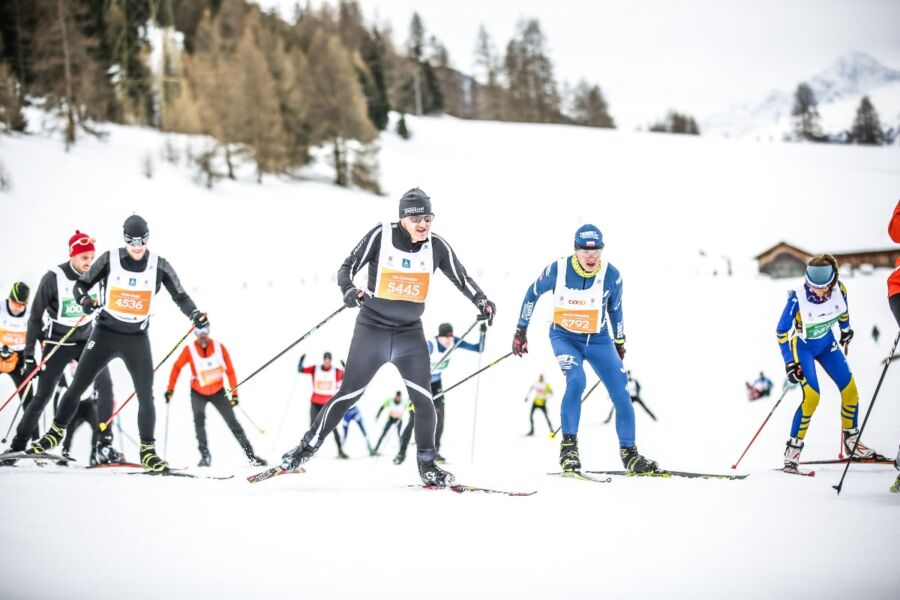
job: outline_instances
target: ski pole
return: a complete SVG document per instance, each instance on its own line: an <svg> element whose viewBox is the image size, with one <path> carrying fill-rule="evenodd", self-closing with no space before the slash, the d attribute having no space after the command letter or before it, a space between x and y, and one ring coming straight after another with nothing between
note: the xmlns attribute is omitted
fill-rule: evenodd
<svg viewBox="0 0 900 600"><path fill-rule="evenodd" d="M56 345L27 376L2 406L0 407L1 412L19 392L43 367L46 363L65 342L77 329L88 315L84 313L76 323L56 344Z"/></svg>
<svg viewBox="0 0 900 600"><path fill-rule="evenodd" d="M5 444L8 438L15 423L15 421L19 413L23 406L21 398L20 397L20 401L15 412L5 436L0 442ZM23 396L27 396L30 390L33 381L30 381L23 394Z"/></svg>
<svg viewBox="0 0 900 600"><path fill-rule="evenodd" d="M738 465L751 447L755 440L766 424L780 403L786 395L794 386L789 386L784 388L782 393L757 431L735 464L732 465L731 469L736 469Z"/></svg>
<svg viewBox="0 0 900 600"><path fill-rule="evenodd" d="M503 360L514 354L511 351L510 352L493 361L486 366L477 370L477 371L473 373L439 393L433 399L439 398L445 396L448 392L469 380L470 379L491 368Z"/></svg>
<svg viewBox="0 0 900 600"><path fill-rule="evenodd" d="M445 361L454 350L461 344L464 339L475 327L479 322L477 318L472 324L457 340L435 363L431 365L431 370L434 374L434 370Z"/></svg>
<svg viewBox="0 0 900 600"><path fill-rule="evenodd" d="M850 465L856 453L861 438L875 401L879 392L889 366L890 360L885 365L868 408L852 451L848 457L842 476L838 484L832 487L836 490L838 495L840 494L844 479L846 476ZM898 334L893 345L890 356L892 357L900 339L900 331Z"/></svg>
<svg viewBox="0 0 900 600"><path fill-rule="evenodd" d="M117 416L115 423L116 423L116 427L120 435L121 436L129 440L135 447L135 448L139 449L139 444L122 428L121 423L121 418ZM123 455L124 453L124 442L123 444Z"/></svg>
<svg viewBox="0 0 900 600"><path fill-rule="evenodd" d="M473 423L471 447L470 458L470 462L474 463L474 457L477 429L477 416L479 396L480 386L480 378L476 382L475 398L473 416ZM484 346L483 342L480 345L478 359L478 368L481 368Z"/></svg>
<svg viewBox="0 0 900 600"><path fill-rule="evenodd" d="M136 394L137 392L136 388L129 396L111 415L107 420L99 424L99 428L101 432L105 431L113 420L130 401ZM154 367L153 372L154 373L168 360L194 330L196 326L192 325L188 331L177 343L163 359Z"/></svg>
<svg viewBox="0 0 900 600"><path fill-rule="evenodd" d="M245 383L295 346L304 340L324 325L341 312L347 308L346 304L342 306L320 322L315 326L276 355L236 385L226 391L226 396L230 396L233 391Z"/></svg>
<svg viewBox="0 0 900 600"><path fill-rule="evenodd" d="M257 429L260 434L265 434L266 430L261 428L254 422L243 408L242 406L238 405L237 407L240 412L255 429Z"/></svg>
<svg viewBox="0 0 900 600"><path fill-rule="evenodd" d="M599 379L588 391L581 400L581 404L583 404L591 394L598 386L600 383ZM554 439L562 427L562 423L555 431L550 434L550 438Z"/></svg>

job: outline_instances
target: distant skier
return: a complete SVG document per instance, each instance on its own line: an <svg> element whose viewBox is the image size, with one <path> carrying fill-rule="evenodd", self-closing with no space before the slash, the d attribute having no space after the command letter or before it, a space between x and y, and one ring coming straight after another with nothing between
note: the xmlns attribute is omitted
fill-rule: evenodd
<svg viewBox="0 0 900 600"><path fill-rule="evenodd" d="M764 372L760 370L759 377L752 383L745 383L747 389L748 397L750 401L765 397L770 396L774 384L769 378L765 376Z"/></svg>
<svg viewBox="0 0 900 600"><path fill-rule="evenodd" d="M379 409L375 418L376 422L384 410L388 409L388 416L383 430L375 446L371 451L371 455L376 455L383 441L392 427L396 427L398 438L399 439L401 434L402 420L403 414L407 410L408 402L404 402L400 391L397 391L394 397L386 400Z"/></svg>
<svg viewBox="0 0 900 600"><path fill-rule="evenodd" d="M845 454L854 458L879 458L878 453L859 442L855 456L852 451L858 439L858 391L842 348L846 351L854 335L850 324L846 288L840 281L837 261L829 253L811 258L808 262L804 282L790 293L777 327L777 338L784 359L787 376L791 383L799 383L802 387L803 399L794 416L784 456L784 471L797 471L807 429L821 397L815 364L817 360L841 392L841 417L843 432L843 449ZM836 322L840 326L840 340L835 340L832 328Z"/></svg>
<svg viewBox="0 0 900 600"><path fill-rule="evenodd" d="M543 374L540 374L537 382L532 385L525 398L526 404L530 398L532 402L529 419L530 423L530 431L525 435L530 436L534 436L534 415L535 411L541 411L545 418L550 432L552 433L554 429L547 410L547 404L553 393L552 389L549 383L545 381Z"/></svg>
<svg viewBox="0 0 900 600"><path fill-rule="evenodd" d="M313 389L310 399L310 427L314 424L319 413L323 409L330 398L340 389L345 372L333 365L333 358L331 352L324 352L321 365L304 366L306 354L301 355L298 365L298 372L311 375ZM344 459L349 458L344 451L339 434L335 428L333 434L338 450L338 457Z"/></svg>
<svg viewBox="0 0 900 600"><path fill-rule="evenodd" d="M874 324L872 329L871 334L874 341L877 344L880 338L880 331L876 324Z"/></svg>
<svg viewBox="0 0 900 600"><path fill-rule="evenodd" d="M26 352L26 344L29 314L27 305L31 289L23 282L15 282L12 287L8 298L0 302L0 374L8 374L16 388L20 387L26 377L35 368L35 359ZM38 438L37 420L22 434L21 443L17 443L15 438L9 452L22 451L30 436ZM34 395L32 387L27 385L19 391L19 399L27 410ZM15 461L4 461L4 464L11 465Z"/></svg>
<svg viewBox="0 0 900 600"><path fill-rule="evenodd" d="M236 418L233 408L238 405L239 400L237 390L233 391L230 399L226 397L224 385L226 375L232 388L237 385L237 379L230 356L225 345L209 336L209 326L195 329L196 340L184 348L172 367L165 396L166 404L170 402L180 373L185 365L189 365L191 373L191 403L199 452L201 457L198 466L205 467L211 465L211 455L209 451L205 423L206 407L209 403L218 411L245 454L250 464L256 466L267 465L266 461L256 455L244 430Z"/></svg>
<svg viewBox="0 0 900 600"><path fill-rule="evenodd" d="M400 201L398 223L382 223L368 232L345 260L337 274L346 307L360 307L347 360L347 370L341 390L331 399L298 445L283 456L281 468L292 471L313 456L327 434L337 426L345 412L359 399L378 370L389 361L396 366L406 386L417 413L415 426L419 475L424 484L442 486L454 484L453 476L435 464L435 411L429 387L431 377L427 347L420 319L425 307L434 273L439 267L455 287L477 307L480 318L491 324L496 309L469 275L450 246L442 237L431 234L431 223L434 217L430 199L422 190L415 188L405 192ZM352 279L366 264L368 276L364 290L357 289Z"/></svg>
<svg viewBox="0 0 900 600"><path fill-rule="evenodd" d="M588 362L604 383L616 409L616 427L620 448L620 457L626 469L636 472L649 472L658 470L657 463L639 454L635 444L634 410L626 387L627 379L622 360L625 354L625 341L622 306L622 278L614 266L601 260L601 252L604 247L602 232L593 225L584 225L577 230L574 237L574 254L551 263L528 289L524 298L512 346L513 353L519 356L527 353L527 328L537 301L542 294L552 291L555 303L554 314L549 334L553 350L566 381L566 388L562 403L562 438L560 450L560 463L564 471L581 471L577 439L581 408L581 397L585 387L584 361Z"/></svg>
<svg viewBox="0 0 900 600"><path fill-rule="evenodd" d="M68 432L63 444L62 457L71 458L70 452L75 433L82 423L86 423L90 426L92 431L91 450L88 461L91 466L124 462L124 456L117 452L115 461L109 460L109 456L101 455L99 451L101 433L99 429L98 404L113 403L113 389L111 377L108 368L104 368L97 375L92 385L88 387L82 395L78 408L68 428ZM54 409L64 393L71 383L77 368L77 360L72 360L64 371L64 376L60 378L55 394ZM61 466L68 466L68 461L62 460L56 463ZM101 397L106 397L101 403Z"/></svg>
<svg viewBox="0 0 900 600"><path fill-rule="evenodd" d="M361 431L364 437L367 449L371 455L374 451L373 448L368 437L361 411L359 409L355 404L351 409L346 412L343 418L343 426L342 442L345 446L351 424L355 422Z"/></svg>
<svg viewBox="0 0 900 600"><path fill-rule="evenodd" d="M632 377L630 369L627 373L628 380L626 387L627 390L631 399L632 404L638 403L653 421L657 421L657 419L643 401L640 396L641 385L638 381ZM613 407L604 423L607 424L611 421L616 408Z"/></svg>
<svg viewBox="0 0 900 600"><path fill-rule="evenodd" d="M480 338L478 343L473 343L462 341L453 335L453 326L449 323L443 323L439 327L437 336L427 342L432 367L431 392L433 398L442 392L443 388L442 379L442 374L449 364L451 356L444 360L439 359L459 340L458 348L476 352L483 352L487 326L483 322L480 327ZM437 419L435 437L436 462L445 462L444 457L440 455L441 440L444 428L445 402L446 397L442 396L434 400L434 405Z"/></svg>
<svg viewBox="0 0 900 600"><path fill-rule="evenodd" d="M35 454L46 453L56 447L66 435L66 427L77 410L80 398L100 370L116 357L122 358L134 382L138 400L138 425L140 436L140 458L145 470L155 472L168 471L168 465L155 451L155 430L156 414L153 399L153 363L147 329L157 293L164 285L180 309L199 329L210 324L207 316L198 309L183 287L173 268L165 259L148 251L149 229L145 220L136 214L125 219L123 227L124 247L102 254L73 286L74 299L88 315L99 309L94 328L87 345L79 360L77 371L71 385L60 401L58 411L50 430L25 452ZM105 291L102 305L88 293L98 283Z"/></svg>
<svg viewBox="0 0 900 600"><path fill-rule="evenodd" d="M393 464L398 465L402 464L405 460L408 447L411 440L413 431L415 427L415 406L409 402L407 420L400 438L400 445L397 454L393 460Z"/></svg>

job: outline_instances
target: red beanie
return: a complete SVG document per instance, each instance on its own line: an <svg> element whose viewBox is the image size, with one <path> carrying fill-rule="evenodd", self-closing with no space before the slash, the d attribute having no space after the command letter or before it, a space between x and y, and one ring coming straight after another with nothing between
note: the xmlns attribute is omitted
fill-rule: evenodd
<svg viewBox="0 0 900 600"><path fill-rule="evenodd" d="M69 240L69 256L73 257L78 254L96 250L94 245L95 239L77 230L76 232Z"/></svg>

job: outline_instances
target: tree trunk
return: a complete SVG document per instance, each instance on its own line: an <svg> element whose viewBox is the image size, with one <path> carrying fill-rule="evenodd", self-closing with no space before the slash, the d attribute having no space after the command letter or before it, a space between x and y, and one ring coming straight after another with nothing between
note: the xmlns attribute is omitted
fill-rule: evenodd
<svg viewBox="0 0 900 600"><path fill-rule="evenodd" d="M66 116L65 145L67 152L71 145L75 143L75 117L73 105L74 101L72 87L71 60L68 41L68 35L65 16L64 0L57 0L58 15L62 38L64 67Z"/></svg>
<svg viewBox="0 0 900 600"><path fill-rule="evenodd" d="M232 162L232 157L230 149L230 144L224 144L225 152L225 157L229 179L234 180L236 179Z"/></svg>

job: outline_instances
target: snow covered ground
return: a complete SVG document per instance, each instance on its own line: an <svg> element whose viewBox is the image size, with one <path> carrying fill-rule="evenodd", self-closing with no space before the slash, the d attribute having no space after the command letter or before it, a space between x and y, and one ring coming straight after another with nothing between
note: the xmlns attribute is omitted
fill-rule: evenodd
<svg viewBox="0 0 900 600"><path fill-rule="evenodd" d="M577 225L593 221L606 233L606 255L624 274L628 360L658 423L637 408L638 446L667 469L728 472L775 401L746 402L743 383L762 369L780 384L783 369L773 333L790 282L755 276L751 257L781 239L813 251L891 246L885 230L900 184L896 149L776 144L575 128L412 118L409 143L387 133L382 142L383 198L316 182L224 182L210 191L193 183L188 168L158 160L165 139L153 130L111 127L109 141L86 140L67 155L59 142L36 136L0 139L0 158L12 178L13 192L2 195L0 291L18 278L36 284L46 268L65 259L66 241L76 227L96 235L101 250L119 245L121 221L135 210L151 223L151 248L170 260L201 309L209 311L213 336L228 345L240 376L246 375L341 305L333 274L367 228L396 215L396 198L417 184L434 198L435 225L500 309L482 364L507 352L524 289L548 262L568 252ZM528 439L525 392L540 372L558 391L550 406L557 414L563 385L546 337L550 301L543 299L530 331L531 355L508 359L449 396L443 453L460 482L539 493L523 498L430 492L407 488L418 481L414 462L393 466L394 436L380 459L367 457L358 431L351 431L348 462L337 459L330 439L303 474L249 486L242 478L252 472L218 415L207 413L214 474L235 474L230 481L194 481L26 465L0 471L0 598L139 598L342 597L575 597L770 598L801 594L822 598L897 598L900 592L895 566L900 546L900 498L886 492L896 473L890 466L852 466L840 498L832 491L843 467L821 466L813 479L776 474L800 392L789 393L741 465L746 481L618 480L603 485L552 478L559 444L543 435ZM305 351L308 364L327 350L345 357L354 317L345 313L243 387L241 405L266 432L262 435L241 419L259 453L275 461L307 427L309 381L296 375L296 359ZM848 356L866 409L896 330L884 299L886 272L846 277L856 338ZM588 469L620 469L613 427L603 425L611 404L601 389L585 404L580 435L583 461ZM889 371L863 439L893 457L900 437L900 374ZM165 457L175 466L191 467L198 461L185 374L171 403ZM840 395L828 381L807 439L804 459L837 457ZM449 320L461 333L475 317L471 306L440 276L424 319L427 333ZM155 356L161 358L190 325L163 294L150 330ZM401 383L394 369L385 368L359 403L372 436L381 432L373 413ZM444 377L450 384L479 367L477 355L458 351ZM157 376L157 439L164 446L166 364ZM117 401L132 391L124 367L113 363ZM122 412L124 431L136 438L136 401ZM75 442L75 456L86 461L88 433L83 428ZM142 156L157 156L152 180L141 175ZM725 256L733 260L735 277L722 277ZM877 346L868 333L874 323L884 332ZM12 404L0 416L4 433L14 410ZM8 378L1 378L0 399L13 391ZM473 459L476 388L479 394Z"/></svg>

